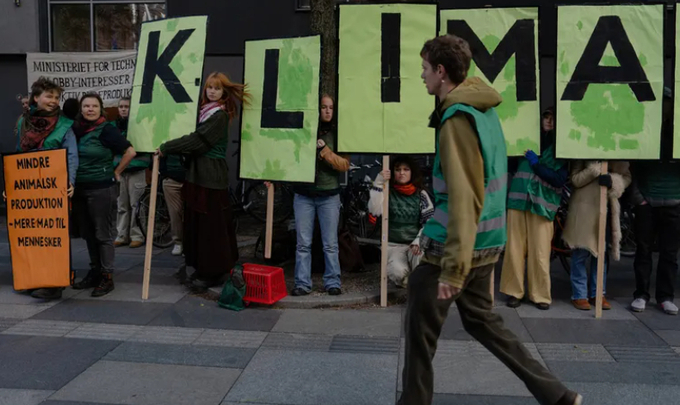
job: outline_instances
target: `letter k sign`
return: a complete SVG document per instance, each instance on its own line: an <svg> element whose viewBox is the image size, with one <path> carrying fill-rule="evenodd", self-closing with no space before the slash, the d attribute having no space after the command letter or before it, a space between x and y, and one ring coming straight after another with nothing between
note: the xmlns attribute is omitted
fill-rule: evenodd
<svg viewBox="0 0 680 405"><path fill-rule="evenodd" d="M141 91L140 104L147 104L152 102L153 98L153 90L155 77L158 76L176 103L191 103L192 100L175 73L169 65L195 30L193 29L179 30L160 56L158 56L159 48L160 31L153 31L149 33L149 37L144 69Z"/></svg>

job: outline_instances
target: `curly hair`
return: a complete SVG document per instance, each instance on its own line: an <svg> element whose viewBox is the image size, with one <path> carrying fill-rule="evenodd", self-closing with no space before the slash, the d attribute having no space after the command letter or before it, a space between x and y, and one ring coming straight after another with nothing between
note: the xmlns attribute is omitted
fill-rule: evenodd
<svg viewBox="0 0 680 405"><path fill-rule="evenodd" d="M29 99L29 105L36 105L35 97L38 97L45 92L52 91L56 91L60 96L63 92L63 88L58 85L52 81L44 77L39 77L31 86L31 93Z"/></svg>
<svg viewBox="0 0 680 405"><path fill-rule="evenodd" d="M399 155L390 159L390 169L392 173L390 181L390 185L392 188L395 184L395 171L397 167L401 165L405 165L409 167L411 171L411 179L410 184L413 184L419 191L424 189L423 182L423 177L421 169L418 163L414 159L409 156L405 155Z"/></svg>
<svg viewBox="0 0 680 405"><path fill-rule="evenodd" d="M469 45L464 39L453 35L439 36L427 41L422 48L420 55L431 64L434 69L441 64L445 69L450 80L455 84L460 84L466 79L470 66L472 55Z"/></svg>

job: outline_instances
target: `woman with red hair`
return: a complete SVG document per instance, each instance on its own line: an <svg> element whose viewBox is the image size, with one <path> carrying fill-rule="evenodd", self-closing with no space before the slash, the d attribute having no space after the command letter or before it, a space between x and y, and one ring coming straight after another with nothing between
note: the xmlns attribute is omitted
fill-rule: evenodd
<svg viewBox="0 0 680 405"><path fill-rule="evenodd" d="M182 154L188 159L186 178L183 188L183 194L185 202L183 247L187 266L195 267L195 271L190 278L192 286L198 289L205 289L219 284L238 259L237 243L228 191L228 170L226 154L228 143L228 128L231 120L236 117L239 104L248 103L249 96L243 84L233 83L224 73L214 72L207 77L202 95L198 126L195 132L162 144L159 149L159 155Z"/></svg>

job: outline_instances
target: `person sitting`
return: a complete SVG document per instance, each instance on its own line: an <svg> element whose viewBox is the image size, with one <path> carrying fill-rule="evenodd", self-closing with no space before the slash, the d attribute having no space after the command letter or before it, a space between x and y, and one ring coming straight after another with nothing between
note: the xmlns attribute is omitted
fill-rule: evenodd
<svg viewBox="0 0 680 405"><path fill-rule="evenodd" d="M392 170L386 169L378 174L370 191L370 199L368 205L371 222L375 222L376 218L383 215L384 185L389 181L389 225L387 270L388 278L399 287L406 287L409 274L417 267L422 257L422 252L420 248L420 237L424 225L434 213L434 207L429 195L422 185L422 177L419 167L410 157L400 156L392 161Z"/></svg>

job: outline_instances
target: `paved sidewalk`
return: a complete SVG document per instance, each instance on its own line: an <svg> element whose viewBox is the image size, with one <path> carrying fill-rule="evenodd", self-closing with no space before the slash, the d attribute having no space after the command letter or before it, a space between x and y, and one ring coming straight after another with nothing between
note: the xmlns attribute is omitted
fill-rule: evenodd
<svg viewBox="0 0 680 405"><path fill-rule="evenodd" d="M64 300L45 303L14 292L5 231L0 233L0 394L0 404L15 405L159 404L168 405L302 404L393 405L397 399L404 343L402 333L403 307L319 310L250 308L238 313L218 308L215 303L191 295L171 277L179 261L166 251L155 251L149 302L141 302L143 249L116 249L116 290L105 298L93 299L85 292L67 289ZM593 320L594 312L578 312L568 304L569 286L565 272L555 263L553 289L556 301L550 311L540 311L527 304L514 311L499 304L496 310L524 342L529 350L572 388L584 394L587 405L676 404L680 395L680 318L668 316L653 308L637 316L626 309L633 284L630 258L612 267L609 290L614 308L601 320ZM478 405L523 405L536 404L520 381L463 331L454 307L444 329L436 359L435 404ZM75 240L73 252L74 266L82 276L89 262L82 240Z"/></svg>

